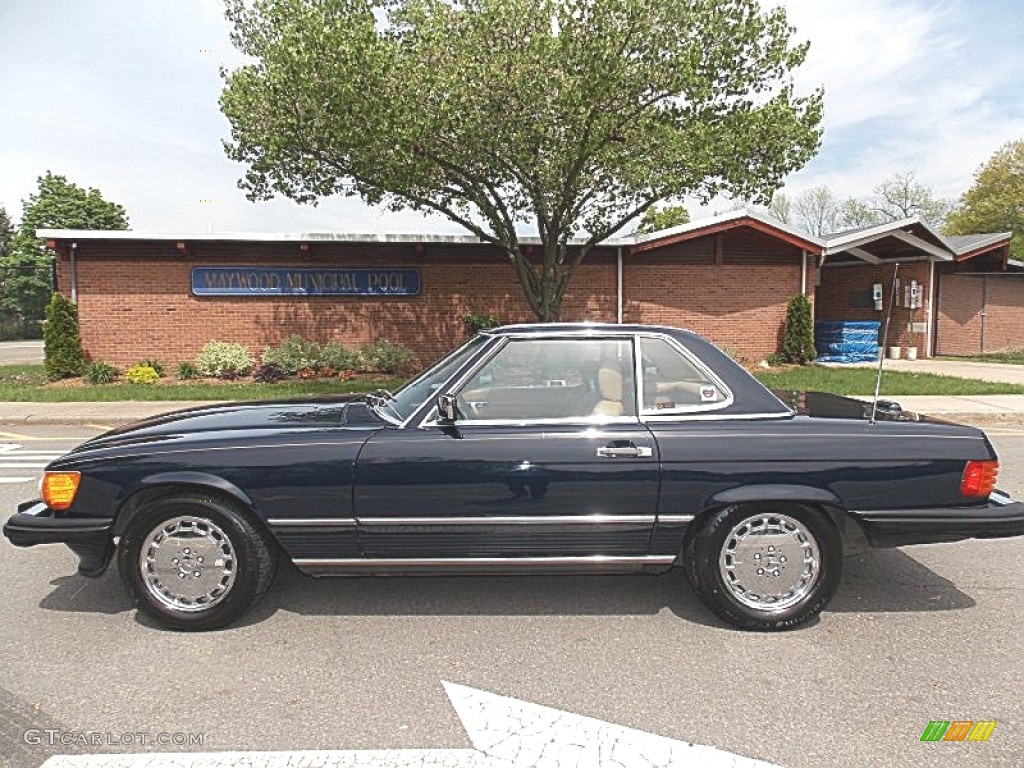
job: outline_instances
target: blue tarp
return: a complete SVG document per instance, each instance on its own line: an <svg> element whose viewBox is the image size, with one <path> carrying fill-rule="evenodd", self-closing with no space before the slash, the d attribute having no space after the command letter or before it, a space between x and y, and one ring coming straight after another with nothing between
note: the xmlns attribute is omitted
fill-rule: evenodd
<svg viewBox="0 0 1024 768"><path fill-rule="evenodd" d="M836 362L843 363L877 361L880 321L816 321L815 326L815 344L817 355L816 360L820 362Z"/></svg>

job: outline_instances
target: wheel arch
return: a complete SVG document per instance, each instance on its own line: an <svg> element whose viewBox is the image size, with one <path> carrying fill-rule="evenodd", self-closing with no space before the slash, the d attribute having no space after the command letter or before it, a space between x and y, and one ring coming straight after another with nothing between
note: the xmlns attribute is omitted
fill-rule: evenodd
<svg viewBox="0 0 1024 768"><path fill-rule="evenodd" d="M703 516L723 507L740 504L747 505L797 504L823 513L836 527L841 534L846 528L847 515L845 507L839 497L830 491L819 487L793 484L758 484L741 486L721 491L710 498L703 511L695 517L695 523Z"/></svg>
<svg viewBox="0 0 1024 768"><path fill-rule="evenodd" d="M214 474L188 471L189 472L165 472L144 477L124 492L119 500L113 531L114 535L122 534L135 514L148 502L180 493L195 492L212 494L225 500L241 505L253 522L269 534L265 521L261 518L251 497L236 485Z"/></svg>

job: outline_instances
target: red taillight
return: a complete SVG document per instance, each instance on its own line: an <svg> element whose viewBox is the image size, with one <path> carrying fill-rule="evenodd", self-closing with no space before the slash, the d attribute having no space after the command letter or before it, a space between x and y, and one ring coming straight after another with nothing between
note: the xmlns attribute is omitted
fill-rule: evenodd
<svg viewBox="0 0 1024 768"><path fill-rule="evenodd" d="M963 474L961 485L961 494L970 497L987 497L995 488L999 464L994 459L984 461L968 461Z"/></svg>

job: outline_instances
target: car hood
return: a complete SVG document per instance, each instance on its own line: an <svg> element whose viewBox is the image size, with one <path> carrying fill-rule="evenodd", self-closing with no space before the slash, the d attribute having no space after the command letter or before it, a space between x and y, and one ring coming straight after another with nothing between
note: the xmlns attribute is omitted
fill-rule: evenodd
<svg viewBox="0 0 1024 768"><path fill-rule="evenodd" d="M201 436L212 433L236 432L242 430L268 430L272 431L335 428L346 426L365 429L385 425L369 407L365 395L341 395L271 401L232 402L175 411L148 418L113 429L78 446L72 453L107 448Z"/></svg>

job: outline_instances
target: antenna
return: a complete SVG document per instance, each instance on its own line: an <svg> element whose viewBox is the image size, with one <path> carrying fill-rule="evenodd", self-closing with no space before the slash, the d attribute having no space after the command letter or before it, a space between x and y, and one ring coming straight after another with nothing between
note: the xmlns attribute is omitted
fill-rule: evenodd
<svg viewBox="0 0 1024 768"><path fill-rule="evenodd" d="M869 424L874 424L876 420L876 414L881 385L883 367L887 345L887 341L888 333L893 307L895 303L897 288L897 277L900 263L896 262L893 275L890 301L883 332L882 341L882 352L879 357L879 362L873 399Z"/></svg>

